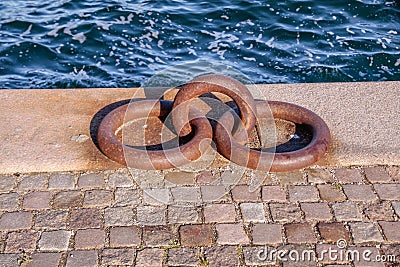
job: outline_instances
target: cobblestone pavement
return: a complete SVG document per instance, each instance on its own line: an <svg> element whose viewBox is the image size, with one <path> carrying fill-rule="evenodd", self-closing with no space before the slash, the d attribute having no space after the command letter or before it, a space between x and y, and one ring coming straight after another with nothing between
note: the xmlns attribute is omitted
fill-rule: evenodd
<svg viewBox="0 0 400 267"><path fill-rule="evenodd" d="M199 172L176 171L147 173L146 183L139 179L141 173L131 173L124 169L116 171L69 173L21 174L0 177L0 266L7 266L122 266L344 266L400 266L400 166L356 167L350 168L318 168L286 173L262 175L263 184L259 187L250 187L252 175L247 172L233 185L225 180L217 179L221 174L214 170L203 170ZM384 263L376 260L379 255L388 262ZM391 255L397 256L393 262ZM305 252L311 255L309 260Z"/></svg>

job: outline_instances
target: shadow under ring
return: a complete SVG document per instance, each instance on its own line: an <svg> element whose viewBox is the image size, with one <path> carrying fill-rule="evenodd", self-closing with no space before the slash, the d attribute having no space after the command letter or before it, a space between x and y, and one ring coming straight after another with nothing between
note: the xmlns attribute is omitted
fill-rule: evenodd
<svg viewBox="0 0 400 267"><path fill-rule="evenodd" d="M234 125L234 117L230 112L226 112L217 123L214 130L214 141L218 150L223 156L239 165L258 170L276 172L283 172L297 170L309 166L321 159L326 152L331 139L329 128L323 120L315 113L305 108L290 103L275 101L256 101L256 109L259 118L267 116L272 112L273 118L289 121L298 124L305 124L311 127L313 137L308 145L298 150L279 153L251 149L237 142L232 136L231 132Z"/></svg>
<svg viewBox="0 0 400 267"><path fill-rule="evenodd" d="M200 158L205 151L210 148L213 133L212 128L207 118L199 111L191 106L189 113L189 121L194 132L191 140L181 146L164 150L149 150L134 148L119 141L116 135L118 130L127 122L137 119L152 117L166 117L171 111L173 102L164 100L142 100L126 104L115 109L105 116L101 122L98 129L97 137L100 149L109 158L123 165L134 168L149 170L157 170L173 168L185 165Z"/></svg>

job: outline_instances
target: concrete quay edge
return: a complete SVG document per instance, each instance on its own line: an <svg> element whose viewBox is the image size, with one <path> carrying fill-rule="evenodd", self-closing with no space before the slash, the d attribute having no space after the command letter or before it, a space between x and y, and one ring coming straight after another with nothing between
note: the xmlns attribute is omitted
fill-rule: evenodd
<svg viewBox="0 0 400 267"><path fill-rule="evenodd" d="M134 98L150 98L157 89L144 90L139 88L107 89L94 88L92 89L82 89L0 90L0 174L67 171L116 169L122 167L109 160L99 151L90 138L92 118L103 108L115 102ZM269 84L248 86L252 93L259 92L268 99L294 103L305 107L315 112L325 120L331 130L333 141L327 154L317 165L324 166L344 166L359 165L363 166L380 165L400 165L400 128L398 123L400 102L400 81L390 81L386 82L344 83L286 84ZM167 99L171 98L176 90L167 93Z"/></svg>

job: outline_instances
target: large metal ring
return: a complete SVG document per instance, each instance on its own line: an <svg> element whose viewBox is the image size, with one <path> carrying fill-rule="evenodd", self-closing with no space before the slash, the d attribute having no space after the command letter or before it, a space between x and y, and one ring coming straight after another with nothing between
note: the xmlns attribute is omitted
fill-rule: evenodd
<svg viewBox="0 0 400 267"><path fill-rule="evenodd" d="M249 90L240 82L233 78L227 76L215 74L210 74L197 77L185 85L180 89L175 97L173 105L173 109L179 106L179 112L174 112L172 116L173 123L175 130L180 129L179 136L184 136L190 133L191 129L188 123L188 113L191 100L205 93L216 92L222 93L232 98L239 110L240 117L249 136L254 127L256 122L256 113L254 100Z"/></svg>
<svg viewBox="0 0 400 267"><path fill-rule="evenodd" d="M128 122L137 119L142 118L168 116L172 108L172 102L163 100L159 101L155 100L143 100L120 106L105 116L99 126L97 137L99 146L102 152L111 159L123 165L127 165L130 167L151 170L156 170L167 169L181 166L198 159L205 150L209 148L212 138L212 128L207 118L201 112L194 108L190 108L190 124L192 125L194 132L193 138L182 146L170 149L162 150L144 150L125 145L117 139L116 132L123 126L124 122Z"/></svg>
<svg viewBox="0 0 400 267"><path fill-rule="evenodd" d="M324 121L317 115L311 111L302 107L289 103L273 101L256 101L257 115L261 118L267 116L272 112L273 117L293 122L299 124L305 124L311 127L313 136L311 142L305 147L301 149L289 152L277 153L254 150L240 144L233 138L231 133L234 122L234 117L230 112L226 112L221 118L215 128L214 138L218 151L225 157L239 165L254 169L275 172L282 172L300 169L308 166L318 161L326 152L331 139L328 127Z"/></svg>

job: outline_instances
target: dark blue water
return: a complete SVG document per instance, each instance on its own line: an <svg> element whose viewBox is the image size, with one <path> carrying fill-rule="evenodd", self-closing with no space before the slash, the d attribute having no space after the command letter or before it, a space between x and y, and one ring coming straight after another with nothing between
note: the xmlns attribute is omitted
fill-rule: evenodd
<svg viewBox="0 0 400 267"><path fill-rule="evenodd" d="M340 81L371 81L400 80L400 3L392 0L282 1L195 1L173 0L146 1L110 0L100 1L92 0L1 0L0 5L0 88L60 88L83 87L133 87L141 85L154 75L168 67L189 62L207 62L230 65L244 73L255 83L333 82Z"/></svg>

